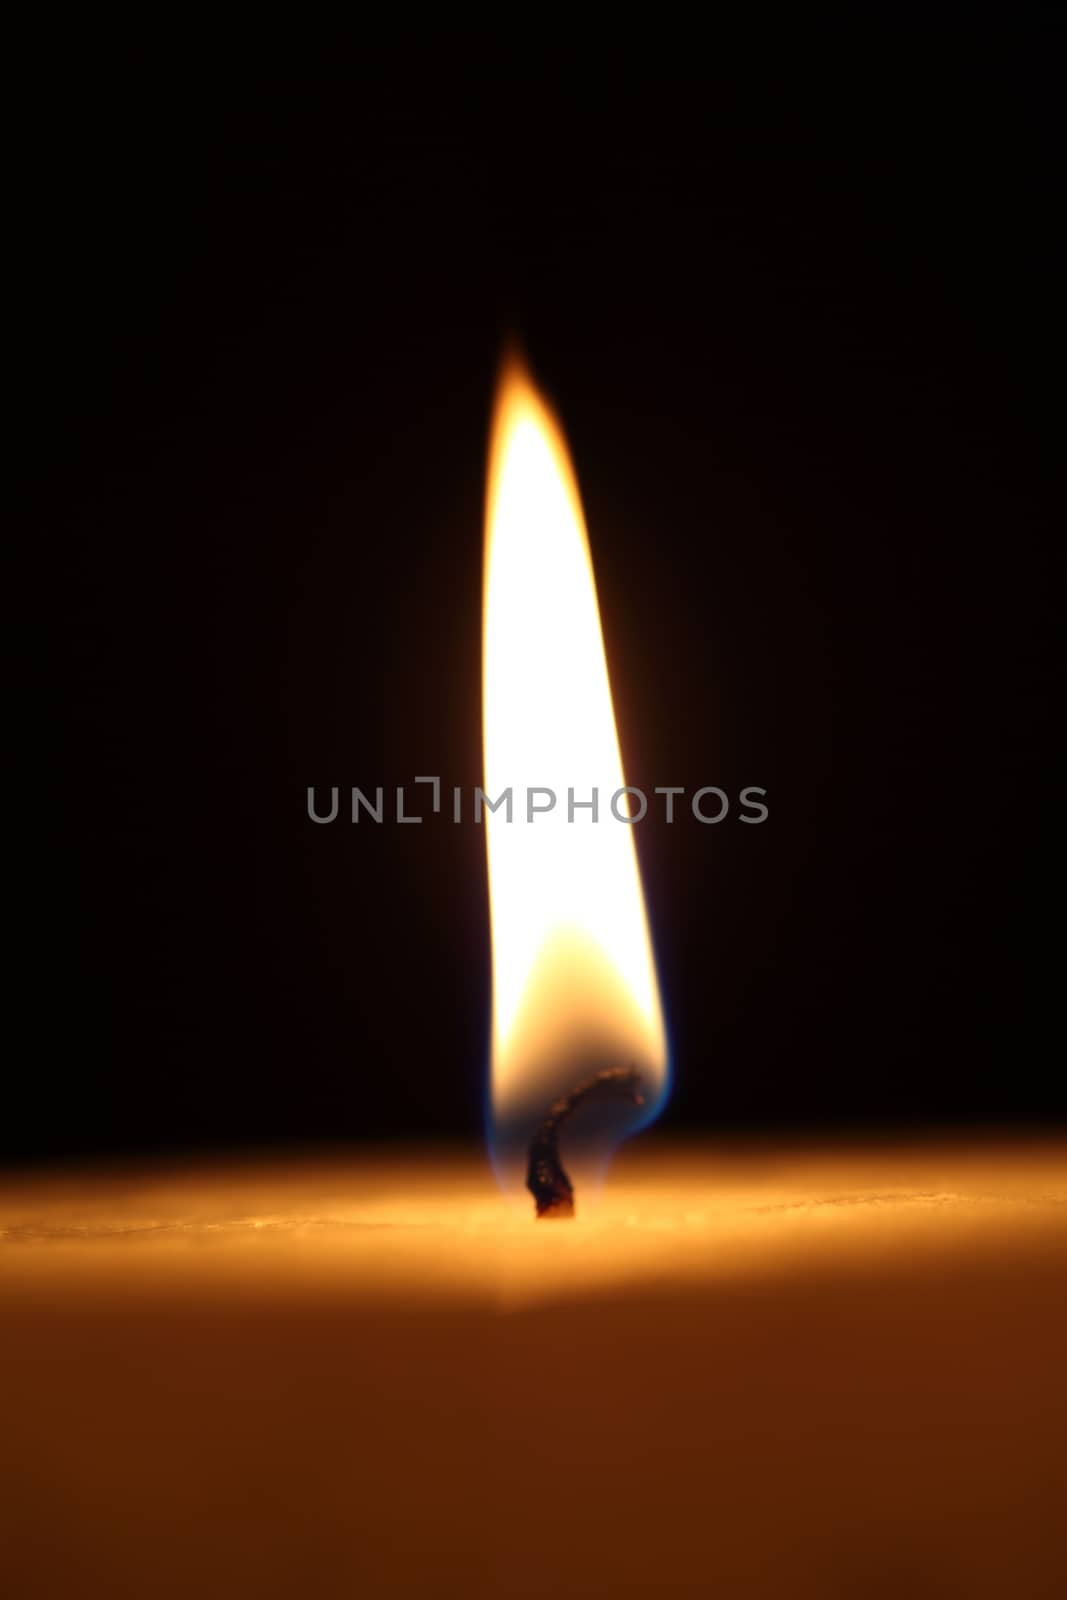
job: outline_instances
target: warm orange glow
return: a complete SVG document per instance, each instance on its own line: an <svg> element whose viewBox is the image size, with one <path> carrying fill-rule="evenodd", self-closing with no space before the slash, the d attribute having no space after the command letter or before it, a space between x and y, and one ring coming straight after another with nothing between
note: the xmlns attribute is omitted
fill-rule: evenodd
<svg viewBox="0 0 1067 1600"><path fill-rule="evenodd" d="M572 1086L582 1065L638 1065L653 1109L666 1088L667 1059L664 1027L631 825L615 820L609 802L624 784L591 557L579 492L560 425L518 360L511 359L501 375L491 433L485 544L483 725L486 794L494 800L510 787L514 800L513 820L486 812L493 955L492 1101L497 1124L525 1103L546 1105L553 1094ZM556 808L527 821L527 789L553 789ZM568 799L585 802L599 791L599 820L581 808L568 820Z"/></svg>

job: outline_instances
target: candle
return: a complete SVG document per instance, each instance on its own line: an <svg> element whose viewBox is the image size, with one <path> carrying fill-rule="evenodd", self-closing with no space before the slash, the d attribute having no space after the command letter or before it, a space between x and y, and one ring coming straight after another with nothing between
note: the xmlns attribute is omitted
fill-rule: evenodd
<svg viewBox="0 0 1067 1600"><path fill-rule="evenodd" d="M1063 1145L945 1141L906 1148L672 1145L652 1139L624 1150L602 1195L565 1228L532 1224L528 1205L502 1203L478 1156L421 1152L10 1177L0 1193L7 1592L53 1594L640 1593L823 1596L830 1594L1047 1594L1064 1552L1061 1528L1066 1160Z"/></svg>
<svg viewBox="0 0 1067 1600"><path fill-rule="evenodd" d="M494 418L487 519L484 717L493 957L491 1133L499 1190L480 1154L362 1149L327 1158L116 1168L9 1179L0 1190L5 1467L0 1575L13 1595L479 1595L868 1596L1051 1594L1064 1556L1060 1512L1067 1188L1062 1144L944 1140L904 1148L648 1142L626 1148L603 1183L609 1153L662 1106L669 1084L667 1037L633 834L598 612L588 536L562 430L521 366L507 363Z"/></svg>

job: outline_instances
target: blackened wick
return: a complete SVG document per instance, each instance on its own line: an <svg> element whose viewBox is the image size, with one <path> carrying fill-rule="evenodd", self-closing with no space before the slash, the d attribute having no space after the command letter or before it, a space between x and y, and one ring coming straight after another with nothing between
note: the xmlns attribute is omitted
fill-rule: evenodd
<svg viewBox="0 0 1067 1600"><path fill-rule="evenodd" d="M559 1138L564 1125L577 1109L591 1101L605 1099L624 1100L638 1106L644 1104L639 1072L632 1067L601 1070L553 1103L531 1140L526 1185L534 1197L538 1218L572 1218L575 1210L573 1186L562 1165L559 1150Z"/></svg>

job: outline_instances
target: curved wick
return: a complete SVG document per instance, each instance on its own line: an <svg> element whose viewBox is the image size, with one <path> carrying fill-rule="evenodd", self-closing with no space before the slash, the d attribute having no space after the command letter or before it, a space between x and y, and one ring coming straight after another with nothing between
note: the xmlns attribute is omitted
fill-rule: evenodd
<svg viewBox="0 0 1067 1600"><path fill-rule="evenodd" d="M530 1143L526 1186L534 1197L538 1219L573 1217L575 1209L573 1187L562 1165L559 1150L559 1139L563 1126L576 1110L590 1101L603 1099L624 1100L638 1106L645 1104L639 1072L633 1066L626 1068L612 1068L598 1072L552 1104L544 1121L539 1125Z"/></svg>

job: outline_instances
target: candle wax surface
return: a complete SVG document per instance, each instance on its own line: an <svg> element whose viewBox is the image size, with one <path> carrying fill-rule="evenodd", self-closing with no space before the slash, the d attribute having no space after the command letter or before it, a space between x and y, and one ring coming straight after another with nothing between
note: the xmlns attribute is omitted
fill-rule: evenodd
<svg viewBox="0 0 1067 1600"><path fill-rule="evenodd" d="M478 1155L417 1151L17 1174L0 1184L0 1330L4 1419L0 1587L14 1595L701 1594L812 1596L1053 1595L1067 1573L1062 1517L1067 1329L1067 1149L1052 1142L933 1141L905 1147L673 1145L646 1138L621 1152L599 1197L579 1192L575 1222L534 1222L530 1199L503 1200Z"/></svg>

